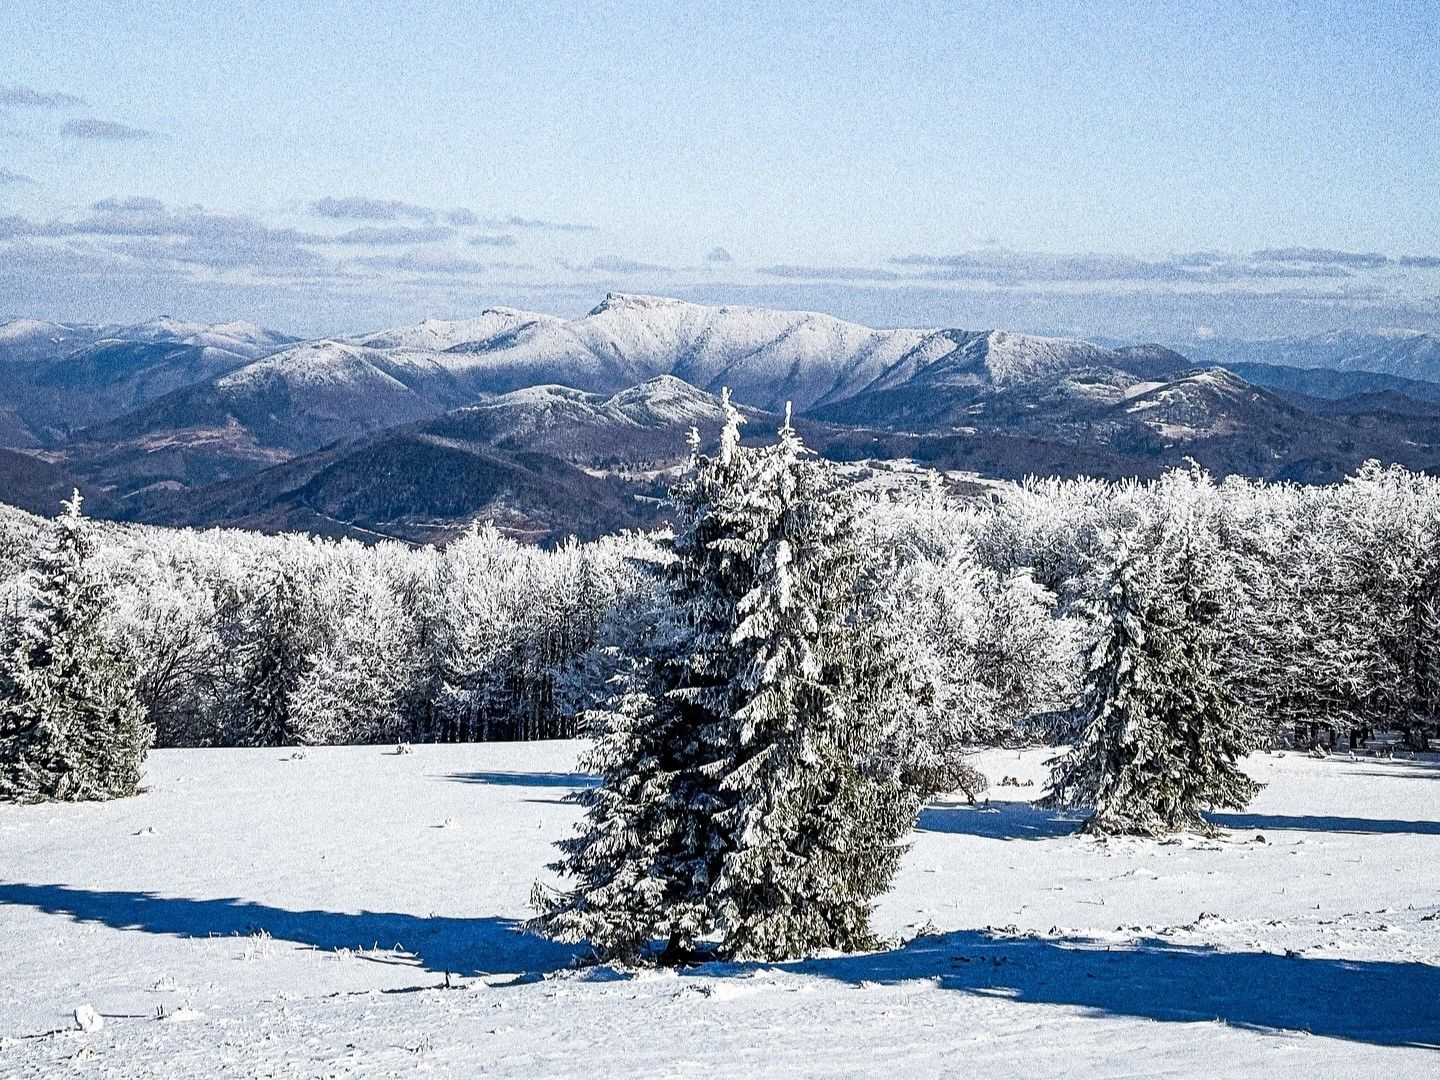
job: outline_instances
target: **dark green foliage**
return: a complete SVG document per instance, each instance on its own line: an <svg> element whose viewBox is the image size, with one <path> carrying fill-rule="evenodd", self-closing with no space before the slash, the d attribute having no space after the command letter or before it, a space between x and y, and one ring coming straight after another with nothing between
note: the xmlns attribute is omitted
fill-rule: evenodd
<svg viewBox="0 0 1440 1080"><path fill-rule="evenodd" d="M537 892L540 930L567 940L587 940L607 958L642 960L656 941L665 943L662 959L677 960L706 947L723 956L782 958L828 948L855 949L874 944L868 925L870 899L886 887L902 853L898 841L913 822L919 801L881 761L880 748L895 711L898 669L873 632L880 609L867 557L858 541L854 511L821 464L808 460L788 425L778 446L757 451L741 448L733 416L714 459L699 457L673 493L677 523L671 558L662 568L660 613L636 651L635 669L589 762L602 783L579 797L588 810L580 835L561 844L566 857L554 866L574 882L568 893Z"/></svg>
<svg viewBox="0 0 1440 1080"><path fill-rule="evenodd" d="M1055 762L1048 796L1051 805L1091 807L1087 830L1103 834L1129 833L1151 835L1189 829L1210 831L1201 811L1213 807L1243 808L1259 787L1236 763L1256 746L1253 720L1237 698L1223 665L1225 643L1221 628L1225 592L1220 560L1190 508L1169 508L1144 549L1119 550L1108 576L1110 585L1097 614L1100 637L1091 659L1081 711L1085 727L1075 748Z"/></svg>
<svg viewBox="0 0 1440 1080"><path fill-rule="evenodd" d="M6 662L0 685L0 797L26 802L99 800L133 795L138 789L143 761L154 734L126 673L104 638L102 624L109 602L104 586L91 573L89 563L94 544L81 514L78 492L55 523L36 570L36 587L21 623L19 644Z"/></svg>

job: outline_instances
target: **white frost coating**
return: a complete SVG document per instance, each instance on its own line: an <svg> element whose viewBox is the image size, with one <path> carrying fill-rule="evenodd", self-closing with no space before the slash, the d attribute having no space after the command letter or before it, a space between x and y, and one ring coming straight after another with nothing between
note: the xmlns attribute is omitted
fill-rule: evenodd
<svg viewBox="0 0 1440 1080"><path fill-rule="evenodd" d="M416 325L393 328L351 338L352 343L380 349L402 348L440 352L462 345L487 343L502 335L511 333L527 324L563 321L552 316L506 308L492 308L471 319L453 320L427 319Z"/></svg>

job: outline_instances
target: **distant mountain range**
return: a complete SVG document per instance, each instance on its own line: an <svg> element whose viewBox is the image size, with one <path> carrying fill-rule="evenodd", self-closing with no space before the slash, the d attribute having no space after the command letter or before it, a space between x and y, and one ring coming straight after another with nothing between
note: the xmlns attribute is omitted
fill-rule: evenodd
<svg viewBox="0 0 1440 1080"><path fill-rule="evenodd" d="M1227 366L1236 363L1261 363L1279 366L1387 374L1418 380L1440 381L1440 334L1398 329L1374 332L1334 331L1317 335L1242 341L1219 339L1198 339L1186 348L1187 355L1195 359Z"/></svg>
<svg viewBox="0 0 1440 1080"><path fill-rule="evenodd" d="M160 319L133 327L80 327L25 321L0 325L0 470L0 499L44 512L72 482L91 494L97 513L158 523L304 529L332 535L435 540L481 518L538 541L656 524L660 497L684 456L690 428L712 441L722 421L718 392L728 386L748 416L751 438L773 434L787 401L794 403L801 432L819 453L871 471L921 464L952 474L1149 476L1191 457L1215 472L1307 481L1332 481L1370 457L1426 469L1440 466L1440 384L1414 375L1440 375L1433 336L1340 334L1254 343L1206 343L1198 360L1154 345L1117 348L999 331L870 329L820 314L698 304L614 293L581 319L494 308L464 321L432 321L348 338L301 341L243 323L208 326Z"/></svg>

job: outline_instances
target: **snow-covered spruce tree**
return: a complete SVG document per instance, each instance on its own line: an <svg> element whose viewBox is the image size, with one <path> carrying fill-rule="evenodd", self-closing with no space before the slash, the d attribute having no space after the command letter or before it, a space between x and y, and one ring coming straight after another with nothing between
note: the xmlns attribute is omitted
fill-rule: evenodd
<svg viewBox="0 0 1440 1080"><path fill-rule="evenodd" d="M1155 835L1180 830L1212 831L1201 812L1212 807L1243 808L1258 788L1240 769L1237 761L1255 746L1253 723L1234 695L1222 666L1224 644L1219 629L1224 593L1221 562L1191 513L1182 507L1166 509L1149 545L1120 549L1115 555L1108 593L1098 614L1100 636L1092 655L1081 713L1084 726L1077 745L1054 763L1047 799L1051 805L1092 808L1086 830L1094 833Z"/></svg>
<svg viewBox="0 0 1440 1080"><path fill-rule="evenodd" d="M655 605L633 644L636 655L607 711L597 720L603 730L584 764L601 782L573 797L587 809L577 836L559 842L564 857L551 867L571 880L569 891L559 892L536 885L533 900L540 913L531 925L548 936L570 942L586 941L605 959L636 963L649 958L654 941L664 942L661 962L681 961L715 925L709 899L723 844L714 816L724 807L714 777L702 771L719 757L731 714L732 657L728 656L740 598L750 590L750 569L726 548L755 470L755 453L740 446L740 415L725 395L726 421L715 456L700 454L698 435L693 432L690 465L670 493L675 531L664 557L656 561Z"/></svg>
<svg viewBox="0 0 1440 1080"><path fill-rule="evenodd" d="M408 647L413 638L409 616L382 577L372 573L359 578L347 592L346 609L330 637L298 681L288 700L289 727L297 742L310 745L395 741L405 735L401 714L403 696L412 681L416 658Z"/></svg>
<svg viewBox="0 0 1440 1080"><path fill-rule="evenodd" d="M103 584L92 573L89 565L94 549L91 534L80 513L81 497L76 492L52 527L52 535L38 563L35 588L22 623L19 644L0 683L0 796L22 802L99 800L135 795L152 735L143 705L104 636L102 624L110 601Z"/></svg>
<svg viewBox="0 0 1440 1080"><path fill-rule="evenodd" d="M738 668L730 686L731 706L722 757L704 770L716 779L725 808L715 817L726 844L711 896L723 955L743 959L781 959L828 949L853 950L874 946L869 921L871 899L887 887L903 853L899 841L915 821L919 800L879 754L906 688L898 655L887 646L882 570L861 538L854 495L835 480L829 467L809 457L787 418L778 443L760 452L752 488L721 547L749 569L753 584L736 609L740 618L726 650L728 665Z"/></svg>
<svg viewBox="0 0 1440 1080"><path fill-rule="evenodd" d="M262 593L253 599L244 627L246 639L240 667L239 724L244 742L256 746L283 746L298 743L299 732L291 715L294 696L314 660L310 643L314 630L296 568L280 563L273 568Z"/></svg>

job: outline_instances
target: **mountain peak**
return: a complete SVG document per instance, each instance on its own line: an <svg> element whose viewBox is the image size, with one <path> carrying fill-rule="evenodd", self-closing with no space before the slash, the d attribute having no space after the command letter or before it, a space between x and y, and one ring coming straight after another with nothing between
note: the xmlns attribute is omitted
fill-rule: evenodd
<svg viewBox="0 0 1440 1080"><path fill-rule="evenodd" d="M69 333L69 329L63 325L39 320L22 318L0 324L0 341L9 342L40 338L57 338L65 336Z"/></svg>
<svg viewBox="0 0 1440 1080"><path fill-rule="evenodd" d="M609 292L603 301L589 312L587 316L596 316L612 310L635 310L639 311L694 306L680 299L649 295L619 292Z"/></svg>

